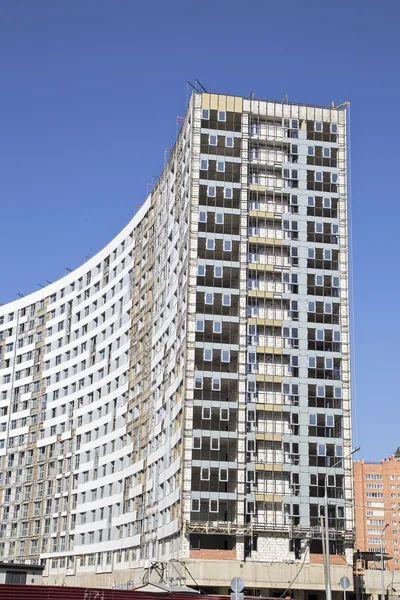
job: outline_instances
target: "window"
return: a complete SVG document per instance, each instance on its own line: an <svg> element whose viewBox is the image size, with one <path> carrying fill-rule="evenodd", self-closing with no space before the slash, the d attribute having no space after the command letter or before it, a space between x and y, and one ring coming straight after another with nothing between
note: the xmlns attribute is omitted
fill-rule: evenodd
<svg viewBox="0 0 400 600"><path fill-rule="evenodd" d="M209 110L207 109L203 109L202 112L202 119L207 120L209 120Z"/></svg>
<svg viewBox="0 0 400 600"><path fill-rule="evenodd" d="M224 252L231 252L232 250L232 241L230 240L224 240L223 243L223 248Z"/></svg>
<svg viewBox="0 0 400 600"><path fill-rule="evenodd" d="M224 198L228 199L232 199L233 195L233 193L232 188L224 188Z"/></svg>
<svg viewBox="0 0 400 600"><path fill-rule="evenodd" d="M229 421L229 409L227 408L221 408L220 411L220 420L223 421Z"/></svg>
<svg viewBox="0 0 400 600"><path fill-rule="evenodd" d="M217 146L217 136L215 135L210 134L209 137L209 145L212 146Z"/></svg>
<svg viewBox="0 0 400 600"><path fill-rule="evenodd" d="M218 121L223 122L227 121L226 120L226 112L224 111L218 111Z"/></svg>
<svg viewBox="0 0 400 600"><path fill-rule="evenodd" d="M228 480L228 469L222 468L223 469L219 469L219 481L227 482Z"/></svg>
<svg viewBox="0 0 400 600"><path fill-rule="evenodd" d="M324 444L318 444L317 448L317 452L318 456L325 456L326 454L326 445Z"/></svg>
<svg viewBox="0 0 400 600"><path fill-rule="evenodd" d="M331 199L329 198L323 198L323 204L324 208L329 209L331 208Z"/></svg>
<svg viewBox="0 0 400 600"><path fill-rule="evenodd" d="M316 414L309 414L309 425L312 426L316 426L317 424L317 418Z"/></svg>
<svg viewBox="0 0 400 600"><path fill-rule="evenodd" d="M202 320L196 320L196 332L204 332L204 321Z"/></svg>
<svg viewBox="0 0 400 600"><path fill-rule="evenodd" d="M199 216L199 222L206 223L207 221L207 213L204 211L200 211Z"/></svg>
<svg viewBox="0 0 400 600"><path fill-rule="evenodd" d="M207 467L202 467L200 471L200 479L203 481L209 481L210 479L210 469Z"/></svg>
<svg viewBox="0 0 400 600"><path fill-rule="evenodd" d="M314 156L314 146L308 146L307 149L307 155L310 156Z"/></svg>
<svg viewBox="0 0 400 600"><path fill-rule="evenodd" d="M211 420L211 408L209 407L202 407L202 419L205 420Z"/></svg>
<svg viewBox="0 0 400 600"><path fill-rule="evenodd" d="M249 336L253 336L257 335L257 326L254 324L248 324L248 334Z"/></svg>
<svg viewBox="0 0 400 600"><path fill-rule="evenodd" d="M206 249L212 251L216 250L215 249L215 240L211 238L207 238L206 241Z"/></svg>
<svg viewBox="0 0 400 600"><path fill-rule="evenodd" d="M323 157L326 158L330 158L331 156L331 151L330 147L324 147L323 150Z"/></svg>
<svg viewBox="0 0 400 600"><path fill-rule="evenodd" d="M248 364L255 364L256 362L256 353L254 352L248 352L248 355L247 360Z"/></svg>
<svg viewBox="0 0 400 600"><path fill-rule="evenodd" d="M247 452L255 452L255 440L251 439L247 439L246 442L247 448Z"/></svg>
<svg viewBox="0 0 400 600"><path fill-rule="evenodd" d="M316 367L316 358L314 357L309 357L308 362L310 370L311 369L315 369Z"/></svg>
<svg viewBox="0 0 400 600"><path fill-rule="evenodd" d="M232 148L234 146L234 142L233 137L229 136L226 136L225 141L225 146L228 147Z"/></svg>
<svg viewBox="0 0 400 600"><path fill-rule="evenodd" d="M202 441L201 437L196 437L195 435L193 438L193 449L201 449L202 445Z"/></svg>
<svg viewBox="0 0 400 600"><path fill-rule="evenodd" d="M218 451L220 448L220 440L219 438L211 437L210 440L210 449L213 451Z"/></svg>
<svg viewBox="0 0 400 600"><path fill-rule="evenodd" d="M323 127L322 122L315 122L314 125L314 130L317 132L321 132L323 131Z"/></svg>
<svg viewBox="0 0 400 600"><path fill-rule="evenodd" d="M317 182L321 182L323 181L323 177L322 172L318 171L315 171L314 175L315 177L315 181Z"/></svg>
<svg viewBox="0 0 400 600"><path fill-rule="evenodd" d="M207 193L208 197L215 197L216 195L216 190L215 186L208 186L208 190Z"/></svg>
<svg viewBox="0 0 400 600"><path fill-rule="evenodd" d="M315 259L315 249L313 248L308 248L308 259Z"/></svg>
<svg viewBox="0 0 400 600"><path fill-rule="evenodd" d="M247 390L249 393L250 394L255 394L257 390L256 382L254 381L247 381Z"/></svg>
<svg viewBox="0 0 400 600"><path fill-rule="evenodd" d="M205 294L205 304L210 305L212 305L214 300L213 293L207 292Z"/></svg>
<svg viewBox="0 0 400 600"><path fill-rule="evenodd" d="M212 381L212 390L215 391L220 391L221 389L221 380L218 378L213 378Z"/></svg>
<svg viewBox="0 0 400 600"><path fill-rule="evenodd" d="M224 224L224 213L215 213L215 222L217 225L221 225Z"/></svg>
<svg viewBox="0 0 400 600"><path fill-rule="evenodd" d="M223 161L217 161L217 172L225 172L225 162Z"/></svg>
<svg viewBox="0 0 400 600"><path fill-rule="evenodd" d="M330 428L334 427L334 416L332 415L326 415L326 427Z"/></svg>
<svg viewBox="0 0 400 600"><path fill-rule="evenodd" d="M213 350L209 348L205 348L203 352L203 359L208 362L212 361L213 357Z"/></svg>
<svg viewBox="0 0 400 600"><path fill-rule="evenodd" d="M217 278L222 278L223 276L223 267L221 266L216 265L215 267L214 265L214 277Z"/></svg>
<svg viewBox="0 0 400 600"><path fill-rule="evenodd" d="M326 357L325 360L325 369L330 370L334 369L333 368L333 359L329 357Z"/></svg>
<svg viewBox="0 0 400 600"><path fill-rule="evenodd" d="M197 275L201 277L204 277L205 275L205 265L198 265L197 271Z"/></svg>
<svg viewBox="0 0 400 600"><path fill-rule="evenodd" d="M308 302L308 312L313 313L315 313L315 302Z"/></svg>
<svg viewBox="0 0 400 600"><path fill-rule="evenodd" d="M222 297L222 305L225 306L231 306L231 295L229 294L223 294Z"/></svg>
<svg viewBox="0 0 400 600"><path fill-rule="evenodd" d="M217 334L221 334L222 332L222 322L220 321L213 321L213 332Z"/></svg>
<svg viewBox="0 0 400 600"><path fill-rule="evenodd" d="M222 350L221 355L221 362L229 363L230 361L230 350Z"/></svg>
<svg viewBox="0 0 400 600"><path fill-rule="evenodd" d="M338 125L335 123L331 123L330 128L331 133L333 134L337 134L338 132Z"/></svg>
<svg viewBox="0 0 400 600"><path fill-rule="evenodd" d="M336 173L331 173L331 183L333 184L337 184L338 182L338 174Z"/></svg>
<svg viewBox="0 0 400 600"><path fill-rule="evenodd" d="M201 159L200 168L202 170L208 170L208 160L206 159Z"/></svg>
<svg viewBox="0 0 400 600"><path fill-rule="evenodd" d="M314 207L315 205L315 198L311 196L309 196L307 200L307 205L310 207Z"/></svg>
<svg viewBox="0 0 400 600"><path fill-rule="evenodd" d="M191 510L194 512L200 512L200 499L198 498L193 498L192 501Z"/></svg>

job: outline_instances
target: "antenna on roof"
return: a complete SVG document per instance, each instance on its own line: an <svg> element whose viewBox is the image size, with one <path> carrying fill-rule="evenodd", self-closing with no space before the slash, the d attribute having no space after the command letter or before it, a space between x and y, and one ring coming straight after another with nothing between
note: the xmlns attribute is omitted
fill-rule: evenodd
<svg viewBox="0 0 400 600"><path fill-rule="evenodd" d="M19 293L17 293L17 295L19 298L23 298L25 296L23 294Z"/></svg>
<svg viewBox="0 0 400 600"><path fill-rule="evenodd" d="M196 78L195 82L198 83L198 84L204 92L208 92L207 91L198 79Z"/></svg>
<svg viewBox="0 0 400 600"><path fill-rule="evenodd" d="M191 86L196 92L197 90L197 89L191 82L187 81L187 84Z"/></svg>
<svg viewBox="0 0 400 600"><path fill-rule="evenodd" d="M286 94L283 99L282 102L283 103L284 103L288 101L288 94Z"/></svg>
<svg viewBox="0 0 400 600"><path fill-rule="evenodd" d="M255 91L253 89L249 97L249 99L254 99L254 95Z"/></svg>

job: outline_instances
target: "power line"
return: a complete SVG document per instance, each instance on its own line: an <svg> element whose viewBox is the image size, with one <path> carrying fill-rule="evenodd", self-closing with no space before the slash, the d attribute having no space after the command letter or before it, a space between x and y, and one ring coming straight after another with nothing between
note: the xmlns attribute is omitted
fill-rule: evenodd
<svg viewBox="0 0 400 600"><path fill-rule="evenodd" d="M311 537L309 540L308 546L307 546L302 563L297 573L293 579L290 583L287 589L281 594L280 598L284 597L291 588L299 576L305 564L306 558L309 551L311 542L313 538Z"/></svg>

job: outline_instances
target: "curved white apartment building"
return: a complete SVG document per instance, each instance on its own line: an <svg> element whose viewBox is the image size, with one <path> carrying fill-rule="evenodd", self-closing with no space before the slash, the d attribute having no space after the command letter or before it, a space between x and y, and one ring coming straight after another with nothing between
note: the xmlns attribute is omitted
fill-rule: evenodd
<svg viewBox="0 0 400 600"><path fill-rule="evenodd" d="M101 251L77 269L47 287L0 308L0 551L2 560L44 561L46 581L71 584L109 585L130 580L138 584L152 563L176 566L172 574L194 573L202 587L215 585L217 574L206 575L206 565L252 565L254 582L256 568L266 562L310 562L322 552L320 520L325 492L329 497L330 553L343 555L352 543L352 486L347 246L346 113L342 109L297 105L194 92L174 148L155 188L129 224ZM232 573L228 573L218 589L228 585Z"/></svg>

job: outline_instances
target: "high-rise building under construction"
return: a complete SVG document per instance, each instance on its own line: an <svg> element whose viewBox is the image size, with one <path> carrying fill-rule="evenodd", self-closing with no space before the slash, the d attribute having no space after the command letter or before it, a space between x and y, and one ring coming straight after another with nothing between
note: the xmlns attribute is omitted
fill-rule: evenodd
<svg viewBox="0 0 400 600"><path fill-rule="evenodd" d="M322 552L320 523L326 492L332 554L344 554L352 545L353 514L352 495L347 206L346 109L286 103L194 92L178 135L159 180L134 218L106 247L74 271L44 289L0 307L0 445L1 472L0 552L3 560L43 560L48 581L84 583L96 576L101 584L132 579L138 583L154 563L182 565L206 587L203 563L221 560L234 565L310 561Z"/></svg>

